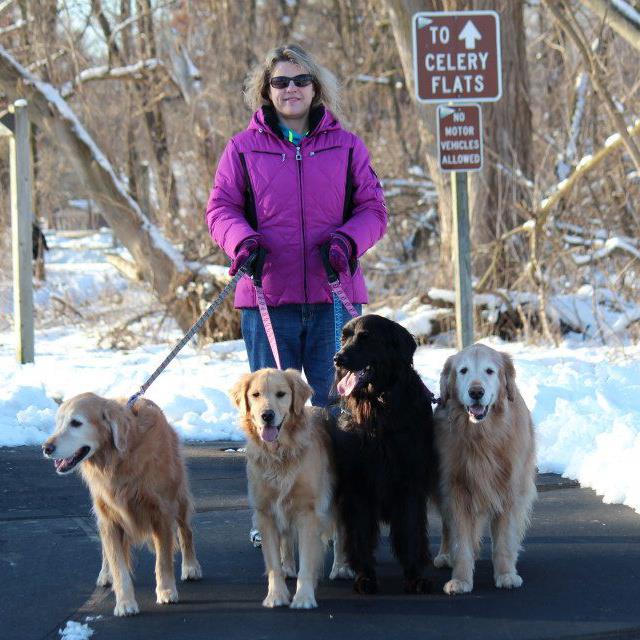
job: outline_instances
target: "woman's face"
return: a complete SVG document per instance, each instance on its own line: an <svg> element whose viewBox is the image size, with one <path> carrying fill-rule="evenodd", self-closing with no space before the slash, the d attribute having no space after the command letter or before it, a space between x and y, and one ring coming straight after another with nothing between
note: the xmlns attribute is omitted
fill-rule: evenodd
<svg viewBox="0 0 640 640"><path fill-rule="evenodd" d="M278 89L269 86L269 96L276 110L280 116L286 119L297 119L307 117L315 94L313 83L303 87L297 87L293 82L289 82L288 88ZM309 73L304 68L292 62L284 61L276 64L270 77L285 76L292 78L296 76Z"/></svg>

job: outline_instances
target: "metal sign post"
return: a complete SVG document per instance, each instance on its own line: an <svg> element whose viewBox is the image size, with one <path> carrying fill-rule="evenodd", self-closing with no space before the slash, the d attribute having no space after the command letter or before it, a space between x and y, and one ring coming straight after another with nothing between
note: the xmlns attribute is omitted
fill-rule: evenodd
<svg viewBox="0 0 640 640"><path fill-rule="evenodd" d="M33 290L32 275L32 231L33 215L32 208L30 126L27 110L27 101L18 99L13 105L15 117L15 133L10 139L11 207L12 229L14 322L16 337L16 359L22 364L34 362Z"/></svg>
<svg viewBox="0 0 640 640"><path fill-rule="evenodd" d="M480 105L463 105L459 103L497 101L502 94L500 32L499 15L493 11L461 11L457 12L420 12L413 16L414 75L417 101L425 103L448 103L437 108L438 156L441 170L450 171L453 209L454 257L456 288L456 328L457 346L461 350L474 342L470 227L469 223L468 172L482 169L482 122Z"/></svg>
<svg viewBox="0 0 640 640"><path fill-rule="evenodd" d="M455 259L454 263L456 286L456 339L458 348L462 349L474 343L473 308L473 301L470 233L468 199L468 175L466 171L456 171L451 173L451 182L453 206L453 223Z"/></svg>
<svg viewBox="0 0 640 640"><path fill-rule="evenodd" d="M451 172L454 244L455 258L454 262L456 286L456 331L457 345L460 350L474 343L472 276L470 232L468 198L468 171L476 171L482 169L482 141L481 110L479 105L453 105L445 106L439 105L437 111L437 135L439 163L441 170Z"/></svg>

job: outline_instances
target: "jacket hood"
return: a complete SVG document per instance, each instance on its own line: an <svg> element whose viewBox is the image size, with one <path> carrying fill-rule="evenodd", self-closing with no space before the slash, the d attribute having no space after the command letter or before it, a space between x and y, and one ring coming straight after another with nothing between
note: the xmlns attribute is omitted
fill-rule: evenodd
<svg viewBox="0 0 640 640"><path fill-rule="evenodd" d="M262 129L267 131L279 138L283 140L283 135L278 125L278 120L276 112L273 106L269 105L265 105L254 113L246 130L258 130ZM322 132L341 129L340 123L333 113L327 109L321 104L311 109L309 117L310 127L310 131L309 135L315 135Z"/></svg>

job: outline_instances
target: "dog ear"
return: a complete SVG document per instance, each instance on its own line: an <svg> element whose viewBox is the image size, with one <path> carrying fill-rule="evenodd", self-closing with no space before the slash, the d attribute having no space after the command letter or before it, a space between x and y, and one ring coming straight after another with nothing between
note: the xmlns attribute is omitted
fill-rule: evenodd
<svg viewBox="0 0 640 640"><path fill-rule="evenodd" d="M444 407L447 403L449 399L456 382L456 373L454 365L454 360L455 356L450 356L446 361L440 376L440 405Z"/></svg>
<svg viewBox="0 0 640 640"><path fill-rule="evenodd" d="M112 400L105 400L103 406L102 415L102 419L110 429L115 449L122 455L126 450L129 425L129 419L126 414L123 406L117 402Z"/></svg>
<svg viewBox="0 0 640 640"><path fill-rule="evenodd" d="M301 415L303 408L307 401L313 394L313 390L310 385L304 381L299 371L290 367L283 372L288 381L292 391L292 404L294 415Z"/></svg>
<svg viewBox="0 0 640 640"><path fill-rule="evenodd" d="M513 402L515 399L515 394L516 388L515 381L516 373L512 358L509 354L501 353L502 361L501 372L504 378L503 382L507 397L508 400Z"/></svg>
<svg viewBox="0 0 640 640"><path fill-rule="evenodd" d="M412 334L406 329L400 325L396 325L394 328L392 339L403 361L406 361L412 363L414 354L417 348L417 344Z"/></svg>
<svg viewBox="0 0 640 640"><path fill-rule="evenodd" d="M229 394L234 404L239 410L242 415L245 415L249 413L249 405L247 397L247 392L252 373L248 373L242 375L235 385L230 389Z"/></svg>

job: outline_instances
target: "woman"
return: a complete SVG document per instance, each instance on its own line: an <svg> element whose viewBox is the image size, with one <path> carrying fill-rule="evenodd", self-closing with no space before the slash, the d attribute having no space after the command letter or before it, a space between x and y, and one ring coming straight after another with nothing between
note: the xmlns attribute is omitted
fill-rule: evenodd
<svg viewBox="0 0 640 640"><path fill-rule="evenodd" d="M211 237L233 259L229 274L233 275L258 246L266 250L262 282L283 368L292 367L303 371L314 392L312 405L326 406L332 382L335 345L332 297L321 255L321 247L328 243L330 264L339 274L341 285L355 308L368 301L364 280L356 260L379 240L386 230L387 216L381 186L370 165L367 149L358 137L342 128L335 115L338 94L336 79L297 44L271 50L263 64L257 66L249 76L244 99L255 111L247 129L231 138L219 162L206 213ZM242 328L251 370L276 366L257 307L256 294L250 278L244 276L237 285L234 305L242 310Z"/></svg>

